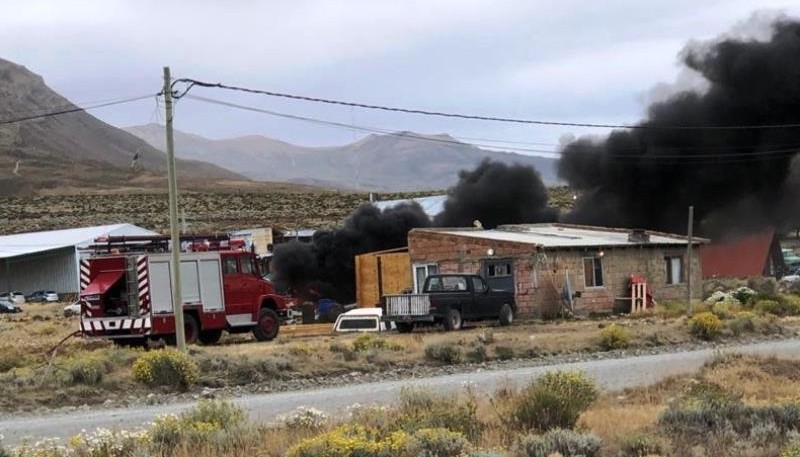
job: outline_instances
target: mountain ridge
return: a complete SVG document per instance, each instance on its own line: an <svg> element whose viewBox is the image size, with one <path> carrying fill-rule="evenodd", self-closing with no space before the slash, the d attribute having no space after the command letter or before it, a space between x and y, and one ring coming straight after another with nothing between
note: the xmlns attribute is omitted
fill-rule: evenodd
<svg viewBox="0 0 800 457"><path fill-rule="evenodd" d="M250 179L302 183L326 183L331 187L360 190L397 191L439 190L449 188L457 182L459 170L471 169L486 157L496 161L532 166L538 170L546 184L557 184L556 159L485 149L461 141L446 133L428 134L405 131L388 134L370 134L349 144L337 146L309 147L296 145L262 135L250 135L225 139L209 139L197 134L175 130L174 134L176 156L189 159L202 160L242 174ZM129 132L143 139L156 148L165 149L165 137L162 125L146 124L124 128Z"/></svg>

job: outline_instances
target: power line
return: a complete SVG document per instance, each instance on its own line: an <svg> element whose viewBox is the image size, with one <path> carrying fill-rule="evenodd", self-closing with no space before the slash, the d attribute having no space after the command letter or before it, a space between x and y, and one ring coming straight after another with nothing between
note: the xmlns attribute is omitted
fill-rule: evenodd
<svg viewBox="0 0 800 457"><path fill-rule="evenodd" d="M157 94L149 94L147 95L110 101L82 107L73 105L69 108L42 113L4 120L0 120L0 125L12 124L26 121L50 117L77 112L117 105L133 102L150 98Z"/></svg>
<svg viewBox="0 0 800 457"><path fill-rule="evenodd" d="M621 162L630 161L641 161L645 160L663 165L675 163L686 163L695 165L706 164L721 164L789 158L800 151L800 145L796 148L733 153L701 154L644 155L638 154L609 154L605 156L612 160ZM188 99L285 118L345 129L352 129L423 141L450 144L462 146L495 147L495 146L472 143L464 143L459 141L442 138L429 137L412 134L331 121L314 118L283 113L245 105L194 95L185 95ZM547 150L524 148L505 148L513 151L544 153L559 156L565 155L562 151Z"/></svg>
<svg viewBox="0 0 800 457"><path fill-rule="evenodd" d="M185 83L189 85L181 92L176 92L175 97L179 98L184 96L195 86L210 88L215 88L310 102L402 113L473 120L523 124L598 128L644 129L665 130L735 130L796 128L800 127L800 123L784 124L736 125L668 125L646 124L611 124L547 121L487 116L403 108L305 96L229 85L220 83L210 83L188 78L182 78L174 81L172 87L179 83Z"/></svg>

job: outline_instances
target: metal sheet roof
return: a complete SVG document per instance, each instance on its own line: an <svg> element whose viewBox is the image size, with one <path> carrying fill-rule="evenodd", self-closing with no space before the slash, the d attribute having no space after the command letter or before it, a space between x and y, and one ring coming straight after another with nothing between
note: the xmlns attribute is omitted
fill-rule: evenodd
<svg viewBox="0 0 800 457"><path fill-rule="evenodd" d="M775 229L767 229L759 233L752 234L731 240L727 240L701 247L700 256L703 278L724 277L743 277L760 276L769 270L770 250L775 238Z"/></svg>
<svg viewBox="0 0 800 457"><path fill-rule="evenodd" d="M10 235L0 236L0 259L15 257L23 255L75 246L84 247L92 243L95 239L104 235L115 236L146 235L155 235L159 233L131 224L124 223L116 224L60 230L33 232Z"/></svg>
<svg viewBox="0 0 800 457"><path fill-rule="evenodd" d="M375 205L378 209L383 210L396 206L402 203L408 203L412 201L417 202L422 208L425 213L432 219L437 215L444 211L444 204L447 199L447 195L435 195L437 196L422 197L410 199L387 200L383 201L376 201L371 204Z"/></svg>
<svg viewBox="0 0 800 457"><path fill-rule="evenodd" d="M645 231L649 236L649 242L644 243L629 241L628 237L632 230L562 224L526 224L524 225L508 225L489 230L461 229L443 229L435 230L437 233L483 239L529 244L546 248L569 247L583 247L653 245L687 245L687 240L685 236L649 231ZM697 243L704 243L708 240L699 238Z"/></svg>

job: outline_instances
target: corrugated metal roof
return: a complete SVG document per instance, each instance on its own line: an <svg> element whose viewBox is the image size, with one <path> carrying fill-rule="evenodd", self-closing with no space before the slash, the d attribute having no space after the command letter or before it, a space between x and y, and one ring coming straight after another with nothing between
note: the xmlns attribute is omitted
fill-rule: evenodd
<svg viewBox="0 0 800 457"><path fill-rule="evenodd" d="M0 258L7 258L73 246L83 247L92 243L95 239L104 235L117 236L142 235L155 235L159 233L131 224L123 223L117 224L60 230L33 232L10 235L0 236Z"/></svg>
<svg viewBox="0 0 800 457"><path fill-rule="evenodd" d="M435 195L437 196L422 197L410 199L387 200L383 201L376 201L371 204L375 205L378 209L383 210L396 206L402 203L408 203L412 201L417 202L422 208L425 213L432 219L436 216L444 211L444 204L447 199L447 195Z"/></svg>
<svg viewBox="0 0 800 457"><path fill-rule="evenodd" d="M524 225L508 225L489 230L471 229L432 229L437 233L483 239L521 243L534 245L546 248L571 247L629 246L647 244L656 245L687 245L687 240L685 236L649 231L645 231L649 236L649 242L645 243L629 241L631 230L562 224L526 224ZM697 243L704 243L709 240L697 239Z"/></svg>
<svg viewBox="0 0 800 457"><path fill-rule="evenodd" d="M761 276L768 268L771 248L775 235L774 229L768 229L763 232L749 235L730 240L703 246L700 250L701 267L704 278L723 277L742 277Z"/></svg>

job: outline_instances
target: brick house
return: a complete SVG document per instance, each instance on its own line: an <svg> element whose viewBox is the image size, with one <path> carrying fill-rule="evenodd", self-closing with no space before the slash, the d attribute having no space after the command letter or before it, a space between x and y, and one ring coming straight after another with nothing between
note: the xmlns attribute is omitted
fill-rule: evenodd
<svg viewBox="0 0 800 457"><path fill-rule="evenodd" d="M435 228L415 229L409 232L408 241L415 290L419 289L427 274L435 272L446 273L464 272L481 274L492 287L515 291L519 313L530 316L547 317L558 315L567 302L566 296L573 296L572 309L578 314L624 310L629 304L631 275L643 276L655 300L685 300L687 296L687 240L684 236L649 231L607 228L561 224L503 225L493 230L457 228ZM692 256L692 276L694 297L700 297L702 288L700 263L696 248ZM696 238L692 244L706 244L708 240Z"/></svg>

